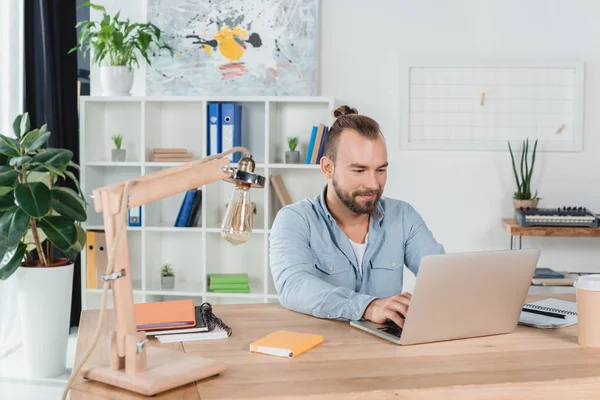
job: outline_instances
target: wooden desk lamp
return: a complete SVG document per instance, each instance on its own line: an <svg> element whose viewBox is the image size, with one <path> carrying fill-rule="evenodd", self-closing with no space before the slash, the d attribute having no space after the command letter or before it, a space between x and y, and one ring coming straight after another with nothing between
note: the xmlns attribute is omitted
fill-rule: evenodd
<svg viewBox="0 0 600 400"><path fill-rule="evenodd" d="M99 336L100 328L92 345L72 374L71 379L67 384L64 395L68 392L70 385L80 368L84 378L98 381L149 396L224 372L227 368L226 364L190 354L157 347L147 346L146 332L137 332L136 326L126 230L126 209L136 207L220 180L226 180L236 185L222 224L222 236L235 246L249 239L252 227L252 208L247 191L252 187L263 188L265 178L254 173L255 164L247 150L242 147L235 147L229 151L154 173L128 181L102 187L93 191L95 211L103 213L104 226L109 257L106 274L102 277L104 284L99 328L102 323L108 286L112 285L116 318L116 330L111 333L110 354L109 361L101 365L82 367L94 348ZM236 168L230 167L227 155L238 151L245 154Z"/></svg>

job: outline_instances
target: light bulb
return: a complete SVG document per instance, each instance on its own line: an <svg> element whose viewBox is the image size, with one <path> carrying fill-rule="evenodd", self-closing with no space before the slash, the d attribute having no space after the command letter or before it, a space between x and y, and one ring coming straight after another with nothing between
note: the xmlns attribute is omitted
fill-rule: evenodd
<svg viewBox="0 0 600 400"><path fill-rule="evenodd" d="M238 245L244 243L250 239L252 229L253 217L253 206L250 200L250 192L249 194L250 185L237 184L231 196L221 227L221 233L222 237L233 245Z"/></svg>

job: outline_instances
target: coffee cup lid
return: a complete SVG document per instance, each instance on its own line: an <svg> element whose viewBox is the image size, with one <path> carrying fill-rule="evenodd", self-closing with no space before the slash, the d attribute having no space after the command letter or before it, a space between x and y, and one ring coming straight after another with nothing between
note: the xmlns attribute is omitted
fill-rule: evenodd
<svg viewBox="0 0 600 400"><path fill-rule="evenodd" d="M589 275L585 276L580 276L574 284L575 287L583 290L600 291L600 275Z"/></svg>

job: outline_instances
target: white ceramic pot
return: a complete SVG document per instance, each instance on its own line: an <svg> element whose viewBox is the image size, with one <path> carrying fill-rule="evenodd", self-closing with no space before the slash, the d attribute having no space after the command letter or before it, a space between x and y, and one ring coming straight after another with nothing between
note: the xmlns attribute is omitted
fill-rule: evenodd
<svg viewBox="0 0 600 400"><path fill-rule="evenodd" d="M32 378L42 378L55 377L65 373L66 369L66 354L69 331L73 274L73 263L58 267L19 267L16 272L18 288L18 297L23 345L28 376Z"/></svg>
<svg viewBox="0 0 600 400"><path fill-rule="evenodd" d="M104 95L109 96L126 96L131 95L131 91L133 84L134 77L133 70L131 70L127 67L123 66L102 66L100 70L101 74L101 83Z"/></svg>

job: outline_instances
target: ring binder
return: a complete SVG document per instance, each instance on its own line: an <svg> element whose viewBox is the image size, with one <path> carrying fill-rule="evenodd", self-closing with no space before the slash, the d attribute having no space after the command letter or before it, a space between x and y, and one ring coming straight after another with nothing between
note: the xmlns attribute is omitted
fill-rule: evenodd
<svg viewBox="0 0 600 400"><path fill-rule="evenodd" d="M525 304L523 307L525 308L534 309L542 311L546 311L555 313L559 314L577 316L577 312L561 309L531 304Z"/></svg>
<svg viewBox="0 0 600 400"><path fill-rule="evenodd" d="M217 327L221 328L226 332L228 337L232 335L232 329L227 325L219 318L212 312L212 304L206 302L201 305L201 314L206 326L208 327L208 332L213 331Z"/></svg>

